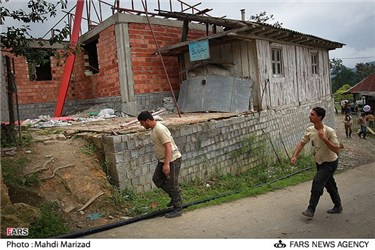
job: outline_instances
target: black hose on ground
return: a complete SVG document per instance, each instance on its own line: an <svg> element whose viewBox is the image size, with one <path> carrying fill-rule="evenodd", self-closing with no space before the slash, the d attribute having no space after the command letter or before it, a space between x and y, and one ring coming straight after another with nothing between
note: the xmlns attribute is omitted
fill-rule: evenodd
<svg viewBox="0 0 375 250"><path fill-rule="evenodd" d="M164 215L172 210L172 208L168 208L155 211L139 216L117 222L104 225L92 228L87 229L80 231L66 234L57 236L54 238L61 239L66 239L77 238L93 234L114 228L126 225L144 220L153 218L159 216ZM182 205L184 209L185 208L203 203L234 194L240 193L242 191L232 191L215 196L196 201ZM282 180L311 169L311 167L306 168L293 173L276 179L266 183L261 183L253 187L258 188L267 185L269 185L275 182Z"/></svg>

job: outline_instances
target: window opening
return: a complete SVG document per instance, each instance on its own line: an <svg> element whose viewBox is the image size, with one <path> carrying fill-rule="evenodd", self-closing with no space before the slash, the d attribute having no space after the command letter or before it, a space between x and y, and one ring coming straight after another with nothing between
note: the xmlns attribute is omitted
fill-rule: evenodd
<svg viewBox="0 0 375 250"><path fill-rule="evenodd" d="M282 66L281 53L281 49L276 48L272 48L271 51L271 55L272 69L272 73L275 75L281 75L282 73Z"/></svg>
<svg viewBox="0 0 375 250"><path fill-rule="evenodd" d="M88 43L84 46L85 52L86 50L85 63L85 72L87 72L90 74L95 74L99 73L99 67L98 58L97 47L98 39L97 39L92 42Z"/></svg>
<svg viewBox="0 0 375 250"><path fill-rule="evenodd" d="M311 62L312 70L312 74L318 74L318 54L315 52L314 51L311 55Z"/></svg>
<svg viewBox="0 0 375 250"><path fill-rule="evenodd" d="M30 62L28 63L29 73L29 79L32 81L48 81L52 80L52 73L50 56L46 56L43 63L40 63L38 64L34 62Z"/></svg>

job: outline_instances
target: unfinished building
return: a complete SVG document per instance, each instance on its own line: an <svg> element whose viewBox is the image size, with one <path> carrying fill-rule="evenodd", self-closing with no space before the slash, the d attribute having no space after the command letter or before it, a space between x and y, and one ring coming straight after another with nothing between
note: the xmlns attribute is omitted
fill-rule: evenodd
<svg viewBox="0 0 375 250"><path fill-rule="evenodd" d="M344 44L268 24L207 16L208 10L191 13L160 10L153 14L118 7L116 13L94 26L78 39L84 50L77 54L64 108L64 114L72 113L97 104L105 104L115 109L134 116L143 110L153 110L163 106L163 98L175 95L181 112L227 112L233 115L223 120L208 121L183 128L170 126L185 156L181 176L186 180L205 177L218 172L230 172L242 166L241 171L253 166L257 161L251 157L235 156L231 153L242 147L251 133L262 138L265 131L276 138L280 135L288 148L294 147L308 123L308 110L318 105L328 109L326 123L332 126L334 121L334 107L331 95L329 50L341 48ZM133 186L139 191L149 190L152 186L150 174L156 161L147 147L150 143L146 133L128 134L103 136L103 143L112 174L120 187ZM15 61L21 119L32 118L42 114L53 115L60 85L63 67L50 58L50 67L43 70L43 76L28 65L24 58L16 57ZM239 166L232 166L234 161ZM49 69L51 74L45 74Z"/></svg>

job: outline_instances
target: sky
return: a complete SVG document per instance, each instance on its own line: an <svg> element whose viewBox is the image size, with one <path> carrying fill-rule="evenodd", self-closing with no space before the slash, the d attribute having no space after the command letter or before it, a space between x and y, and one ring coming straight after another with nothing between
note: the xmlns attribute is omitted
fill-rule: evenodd
<svg viewBox="0 0 375 250"><path fill-rule="evenodd" d="M246 17L266 11L268 15L274 15L273 23L277 21L283 23L282 27L303 33L346 44L343 48L330 51L330 58L337 58L342 60L344 65L350 68L355 67L356 63L375 61L375 0L359 1L350 0L344 1L325 0L309 1L304 0L296 1L275 0L271 1L266 0L260 1L247 0L227 1L203 1L205 6L213 6L214 10L210 12L216 16L226 16L229 18L241 19L240 9L245 9ZM210 4L220 2L220 5Z"/></svg>
<svg viewBox="0 0 375 250"><path fill-rule="evenodd" d="M354 68L357 63L362 63L375 61L375 0L347 0L343 1L331 0L302 0L296 1L274 0L265 0L261 1L247 0L236 0L232 1L224 0L182 0L192 5L200 3L196 8L201 9L209 8L214 10L208 12L209 15L219 17L225 16L232 19L241 19L241 9L245 9L245 16L247 20L253 15L266 11L267 15L273 15L274 19L271 23L278 21L282 23L282 27L306 34L317 36L321 38L345 44L343 48L330 51L330 58L334 58L341 59L344 65L350 68ZM39 34L44 35L48 29L52 27L61 18L61 14L53 23L40 24L31 26L31 34ZM2 0L5 7L12 8L18 7L25 9L27 0L11 0L7 3ZM169 0L160 0L161 4L161 9L168 10L169 6ZM147 0L149 12L153 10L157 0ZM121 0L121 7L130 7L130 0ZM177 0L172 0L177 4L173 5L176 11L181 7ZM76 3L76 0L67 0L70 6L68 9ZM139 9L142 9L141 0L134 0L134 2L139 4ZM103 11L110 11L104 5ZM109 3L113 3L113 0L108 0ZM55 3L56 1L48 0Z"/></svg>

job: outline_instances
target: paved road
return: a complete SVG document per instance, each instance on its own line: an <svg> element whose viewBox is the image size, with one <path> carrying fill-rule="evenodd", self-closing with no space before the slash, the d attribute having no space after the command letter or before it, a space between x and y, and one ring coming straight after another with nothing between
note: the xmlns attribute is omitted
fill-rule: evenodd
<svg viewBox="0 0 375 250"><path fill-rule="evenodd" d="M330 215L325 211L333 206L326 191L324 192L317 209L314 219L310 220L302 216L301 212L306 209L309 196L311 181L302 184L255 197L246 198L225 204L185 212L181 217L170 219L159 217L127 225L87 236L85 238L107 238L134 239L147 238L180 239L247 238L336 238L375 238L375 194L374 190L375 174L375 162L370 164L358 167L336 175L336 180L342 197L344 210L341 214Z"/></svg>

